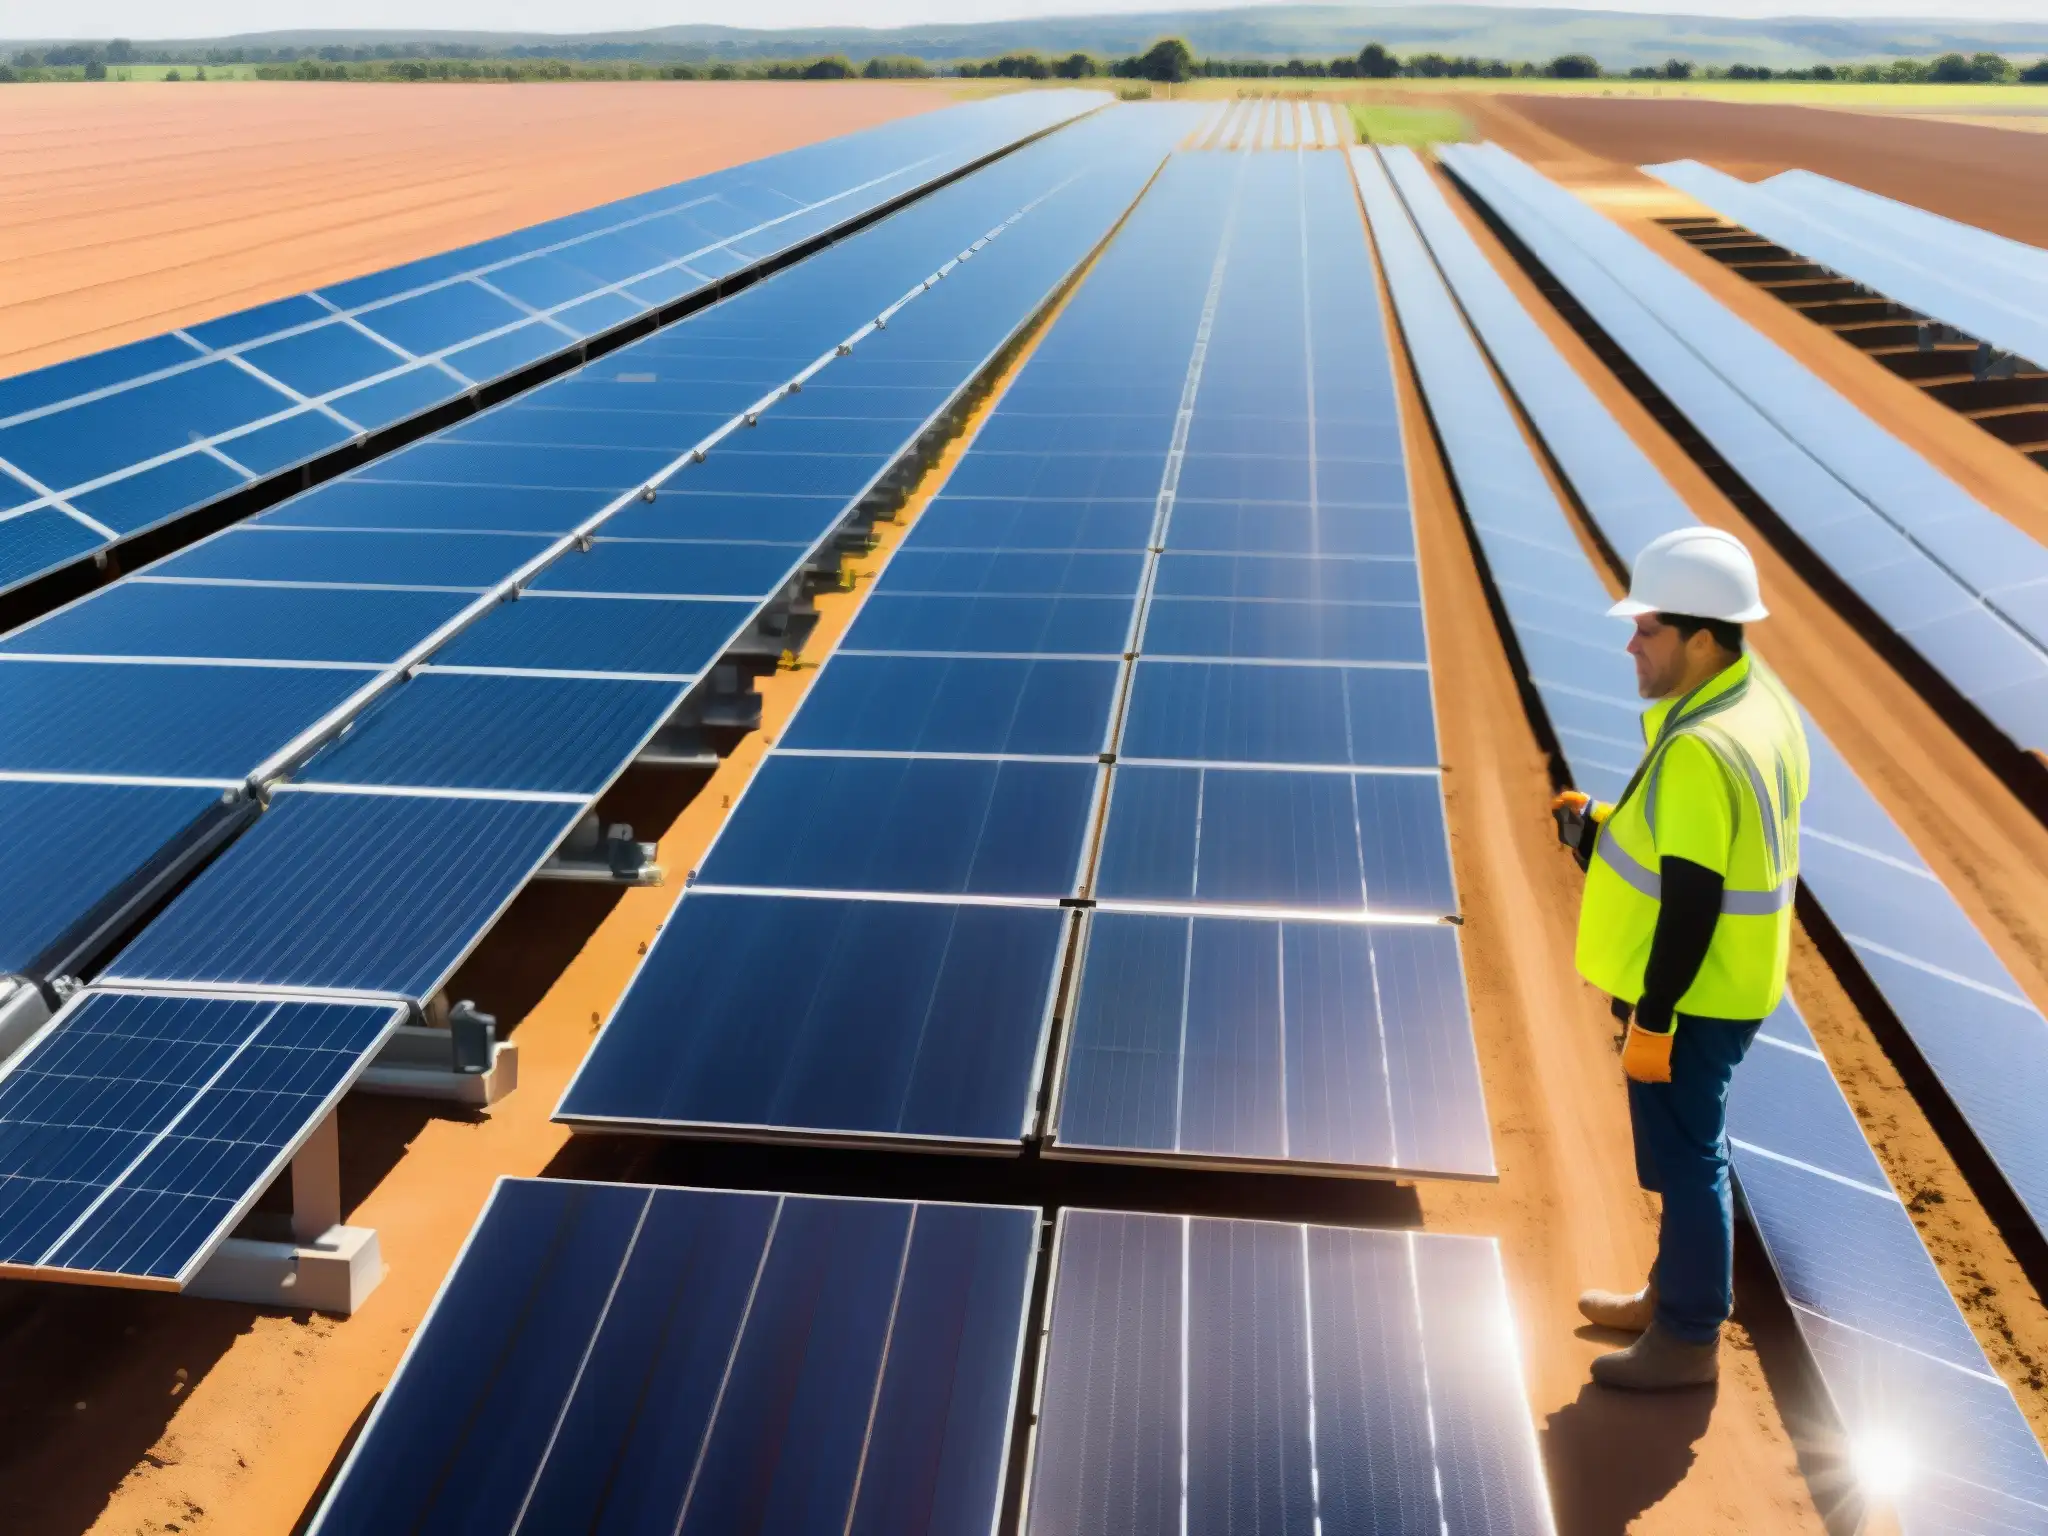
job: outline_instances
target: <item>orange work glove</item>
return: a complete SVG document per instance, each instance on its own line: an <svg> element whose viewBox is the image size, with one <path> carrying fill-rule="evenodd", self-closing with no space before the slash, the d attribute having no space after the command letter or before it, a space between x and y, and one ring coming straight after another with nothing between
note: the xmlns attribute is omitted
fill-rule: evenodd
<svg viewBox="0 0 2048 1536"><path fill-rule="evenodd" d="M1622 1053L1622 1063L1625 1074L1630 1080L1645 1083L1668 1083L1671 1079L1671 1060L1677 1025L1674 1018L1671 1028L1661 1033L1643 1029L1632 1020L1628 1026Z"/></svg>

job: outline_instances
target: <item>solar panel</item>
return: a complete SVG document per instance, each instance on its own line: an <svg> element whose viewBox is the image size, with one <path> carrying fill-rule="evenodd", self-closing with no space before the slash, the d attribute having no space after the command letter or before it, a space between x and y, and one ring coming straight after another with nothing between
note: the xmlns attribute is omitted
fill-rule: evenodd
<svg viewBox="0 0 2048 1536"><path fill-rule="evenodd" d="M1839 217L1829 205L1792 192L1788 197L1771 184L1752 185L1690 160L1642 167L1651 174L1736 223L1895 302L2026 359L2048 357L2048 325L2039 318L2040 291L2030 283L2016 288L2002 272L1980 276L1972 241L1960 249L1953 240L1925 253L1901 244L1889 220L1873 226Z"/></svg>
<svg viewBox="0 0 2048 1536"><path fill-rule="evenodd" d="M0 1274L181 1290L335 1104L403 1017L397 1005L144 993L96 986L74 997L0 1072Z"/></svg>
<svg viewBox="0 0 2048 1536"><path fill-rule="evenodd" d="M1641 243L1497 147L1480 152L1454 147L1446 160L1472 185L1789 529L1989 720L2022 748L2048 739L2048 632L2035 630L2034 584L2048 579L2048 550L1988 509Z"/></svg>
<svg viewBox="0 0 2048 1536"><path fill-rule="evenodd" d="M904 1030L948 1038L981 1014L1000 1019L1003 1114L988 1137L1014 1143L1034 1133L1038 1062L1067 921L1057 905L1097 906L1096 931L1121 933L1121 917L1177 906L1206 916L1182 932L1277 934L1330 917L1428 922L1455 912L1412 559L1168 556L1182 512L1169 476L1190 426L1247 419L1229 382L1241 364L1261 371L1260 409L1303 428L1304 456L1269 455L1309 493L1356 433L1399 444L1385 347L1330 357L1306 343L1311 332L1380 339L1376 310L1349 290L1371 274L1360 225L1314 214L1325 180L1286 163L1243 175L1229 163L1173 160L1041 343L933 504L886 567L839 650L733 812L560 1113L568 1122L825 1138L942 1134L899 1124ZM1387 1095L1362 1102L1357 1123L1308 1134L1275 1164L1346 1163L1342 1148L1372 1148L1360 1166L1492 1172L1452 934L1422 940L1433 960L1412 1029L1437 1033L1411 1056L1372 1010L1336 1009L1321 1040L1329 1050L1371 1050L1410 1095L1396 1156ZM846 1080L822 1095L765 1095L763 1073L708 1060L744 1032L748 1058L816 1071L812 1003L769 1005L760 987L833 988L847 927L887 923L893 907L919 934L973 921L1036 935L1028 979L995 983L961 972L931 1004L927 971L893 1006L905 1022L866 1029L832 1056ZM1394 665L1272 666L1232 655L1232 632L1369 635L1381 620L1405 637ZM767 980L710 984L736 948L732 924L770 924L769 901L807 926ZM1148 658L1162 611L1174 605L1221 621L1223 640L1186 639L1192 662L1141 660L1126 721L1112 709L1139 629ZM1182 415L1133 413L1151 432L1079 426L1067 379L1194 402ZM1398 521L1412 551L1404 488L1390 508L1263 504L1259 514L1295 511L1315 548L1358 522ZM1159 739L1192 717L1146 681L1156 668L1162 686L1195 677L1218 702L1220 750ZM1265 727L1295 707L1329 701L1341 752L1319 742L1294 758ZM1078 1018L1108 1018L1108 973L1079 968ZM1301 959L1297 1023L1308 1024L1315 994L1346 987L1338 960L1325 982ZM1111 1057L1097 1050L1069 1061L1064 1092L1087 1094ZM690 1063L674 1091L650 1089L676 1051L680 1017ZM1292 349L1293 375L1256 360L1278 338ZM1265 1021L1243 1010L1216 1024L1250 1037ZM1319 956L1327 940L1307 926L1286 944ZM1228 1150L1187 1145L1165 1155L1229 1161ZM1327 952L1369 952L1362 929ZM1153 733L1138 754L1122 738L1135 728Z"/></svg>
<svg viewBox="0 0 2048 1536"><path fill-rule="evenodd" d="M1050 1311L1022 1531L1028 1536L1167 1536L1183 1530L1261 1529L1438 1536L1440 1532L1547 1533L1555 1528L1518 1368L1519 1354L1496 1243L1485 1238L1069 1208L1057 1220Z"/></svg>
<svg viewBox="0 0 2048 1536"><path fill-rule="evenodd" d="M350 669L275 666L144 664L116 661L42 662L10 659L0 663L0 715L10 726L0 737L0 772L155 776L239 783L250 766L286 744L305 723L341 703L363 680Z"/></svg>
<svg viewBox="0 0 2048 1536"><path fill-rule="evenodd" d="M459 1526L474 1533L580 1529L722 1532L771 1529L927 1536L994 1529L1002 1499L1039 1222L1035 1209L503 1179L309 1529L317 1536Z"/></svg>
<svg viewBox="0 0 2048 1536"><path fill-rule="evenodd" d="M338 790L285 790L268 813L145 928L105 971L107 979L156 985L299 990L396 997L424 1003L436 991L583 814L582 796L494 797Z"/></svg>
<svg viewBox="0 0 2048 1536"><path fill-rule="evenodd" d="M900 1145L906 1141L1016 1151L1033 1128L1053 1003L1070 917L1058 907L694 893L677 906L561 1102L556 1118L577 1127Z"/></svg>
<svg viewBox="0 0 2048 1536"><path fill-rule="evenodd" d="M14 516L0 512L0 589L20 583L513 374L723 281L1100 106L1101 93L1066 91L994 98L874 128L644 194L445 253L0 382L0 465L16 486Z"/></svg>
<svg viewBox="0 0 2048 1536"><path fill-rule="evenodd" d="M107 927L163 891L185 870L254 813L254 806L217 784L0 777L0 899L0 972L36 977L70 973L105 940Z"/></svg>
<svg viewBox="0 0 2048 1536"><path fill-rule="evenodd" d="M2048 1466L2010 1395L1987 1362L1790 998L1766 1022L1735 1078L1728 1115L1736 1184L1853 1443L1915 1458L1903 1511L1912 1529L1991 1529L2004 1520L2028 1521L2048 1478ZM1556 498L1521 494L1536 461L1377 160L1360 150L1354 163L1424 392L1457 408L1437 413L1467 514L1536 689L1579 785L1617 795L1642 747L1620 635L1602 647L1607 597ZM1393 150L1385 158L1480 338L1574 483L1595 525L1644 535L1691 523L1691 513L1514 299L1411 155ZM1801 861L1822 902L1850 899L1829 870L1836 839L1821 827L1853 828L1870 867L1925 870L1916 853L1809 721L1814 773ZM1927 931L1938 934L1953 903L1929 872L1918 875ZM1537 578L1521 574L1499 552L1538 547L1556 552ZM1999 1513L1981 1528L1946 1523L1959 1499ZM1571 654L1544 651L1541 625L1577 635ZM1582 482L1577 465L1598 466Z"/></svg>
<svg viewBox="0 0 2048 1536"><path fill-rule="evenodd" d="M1987 231L1804 169L1792 169L1767 178L1760 185L1777 195L1802 197L1826 208L1831 217L1850 227L1876 231L1897 244L1940 259L1966 255L1972 264L1996 266L2000 277L2034 285L2048 284L2048 254L2036 246Z"/></svg>

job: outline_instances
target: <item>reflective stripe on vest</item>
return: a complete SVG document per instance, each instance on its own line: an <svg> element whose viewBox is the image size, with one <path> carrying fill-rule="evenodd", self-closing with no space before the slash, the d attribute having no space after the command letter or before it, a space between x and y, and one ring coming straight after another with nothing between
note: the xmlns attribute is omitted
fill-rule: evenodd
<svg viewBox="0 0 2048 1536"><path fill-rule="evenodd" d="M1594 855L1632 888L1653 900L1661 901L1661 875L1638 861L1610 837L1601 837L1596 844ZM1796 894L1798 879L1794 876L1767 890L1730 890L1724 884L1719 911L1737 915L1769 915L1790 906Z"/></svg>

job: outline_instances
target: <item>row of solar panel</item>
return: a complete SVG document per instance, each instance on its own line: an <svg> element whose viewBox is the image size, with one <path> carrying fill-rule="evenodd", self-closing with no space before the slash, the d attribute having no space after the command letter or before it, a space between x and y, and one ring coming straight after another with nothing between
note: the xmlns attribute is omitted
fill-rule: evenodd
<svg viewBox="0 0 2048 1536"><path fill-rule="evenodd" d="M1350 142L1349 125L1340 108L1327 101L1297 101L1269 98L1242 98L1221 108L1187 146L1192 149L1248 151L1341 148Z"/></svg>
<svg viewBox="0 0 2048 1536"><path fill-rule="evenodd" d="M1536 324L1461 225L1417 157L1387 150L1399 195L1369 150L1355 153L1356 168L1416 367L1431 401L1468 517L1525 666L1579 786L1614 798L1640 754L1641 732L1623 624L1603 618L1610 599L1472 338L1468 319L1600 532L1627 547L1694 520L1684 503ZM1736 1176L1748 1209L1853 1442L1917 1446L1909 1529L1983 1530L1985 1521L2029 1524L2048 1492L2048 1464L1959 1311L1791 1000L1770 1017L1736 1076L1728 1113ZM1804 855L1831 850L1827 827L1881 825L1883 855L1856 857L1867 870L1902 850L1926 888L1947 897L1823 736L1808 726L1816 770ZM1464 309L1461 316L1408 217L1412 214ZM1923 920L1938 928L1944 914L1929 898ZM1838 893L1836 881L1822 879L1822 901Z"/></svg>
<svg viewBox="0 0 2048 1536"><path fill-rule="evenodd" d="M1035 1209L504 1179L312 1524L314 1536L412 1529L726 1532L769 1529L927 1536L995 1530L1004 1508L1015 1418L1033 1337L1043 1329L1020 1531L1033 1536L1152 1536L1240 1527L1414 1536L1454 1530L1534 1536L1554 1529L1521 1385L1499 1254L1491 1239L1076 1209L1058 1215L1045 1322L1033 1328L1041 1213Z"/></svg>
<svg viewBox="0 0 2048 1536"><path fill-rule="evenodd" d="M1871 225L1794 191L1787 195L1768 185L1754 186L1692 160L1643 168L1723 216L1801 256L1917 312L2026 360L2048 357L2048 325L2039 308L2041 292L2028 285L2015 292L1997 276L1980 277L1974 264L1956 249L1918 253L1884 224Z"/></svg>
<svg viewBox="0 0 2048 1536"><path fill-rule="evenodd" d="M569 1123L827 1137L920 1137L1017 1145L1031 1135L1070 922L1061 904L1090 903L1052 1145L1093 1153L1492 1172L1452 930L1326 923L1322 917L1438 917L1454 910L1396 412L1362 233L1339 162L1174 160L998 405L981 436L881 576L851 630L743 796L562 1105ZM1182 553L1182 518L1220 505L1173 492L1184 443L1285 410L1300 463L1322 446L1374 444L1403 500L1370 513L1320 499L1228 509L1245 523L1292 511L1320 534L1370 516L1400 543L1369 560L1345 554ZM1149 495L1117 502L1017 501L984 466L1023 430L1065 436L1080 380L1153 409L1118 419L1149 426ZM1405 637L1398 649L1365 644L1393 622ZM1342 352L1319 354L1310 338L1342 334Z"/></svg>
<svg viewBox="0 0 2048 1536"><path fill-rule="evenodd" d="M1927 269L1951 262L1959 269L1982 272L1989 281L1978 284L2011 293L2017 289L2048 296L2048 251L1806 170L1795 168L1765 179L1759 186L1780 200L1800 199L1825 208L1832 223L1882 241Z"/></svg>
<svg viewBox="0 0 2048 1536"><path fill-rule="evenodd" d="M1004 96L890 124L630 198L432 257L0 382L0 591L9 588L499 380L720 283L1104 103L1101 92L1064 91Z"/></svg>
<svg viewBox="0 0 2048 1536"><path fill-rule="evenodd" d="M2048 549L1988 509L1642 243L1496 146L1447 149L1446 158L1797 538L1985 717L2023 749L2048 744Z"/></svg>
<svg viewBox="0 0 2048 1536"><path fill-rule="evenodd" d="M2048 1023L1955 900L1834 749L1813 728L1813 792L1806 820L1802 876L2037 1225L2048 1231L2048 1135L2031 1111L2034 1084L2048 1082ZM1626 479L1613 452L1590 452L1587 427L1553 436L1596 464L1568 463L1568 468L1610 507L1608 535L1615 548L1629 551L1690 518L1674 494L1652 500ZM1620 729L1620 716L1581 704L1582 739L1610 774L1627 775L1630 754L1608 747ZM1563 410L1555 384L1522 393L1553 413ZM1577 408L1575 420L1606 422L1605 410L1589 403Z"/></svg>
<svg viewBox="0 0 2048 1536"><path fill-rule="evenodd" d="M129 776L149 783L0 784L11 813L0 825L36 879L0 921L0 969L38 973L76 964L75 927L174 843L198 841L194 818L217 820L222 789L281 770L308 729L397 682L403 665L430 653L435 667L601 674L684 687L750 626L763 601L798 579L829 529L983 359L960 354L994 344L1125 206L1179 121L1165 109L1094 120L1023 151L712 311L463 425L463 432L572 436L626 398L650 418L661 386L618 381L721 351L756 350L785 380L903 293L906 285L1019 208L1065 187L1035 222L1027 218L919 302L976 312L957 332L898 325L835 363L753 429L726 436L703 463L686 463L694 445L761 398L765 372L692 385L674 449L582 453L576 476L590 488L532 488L534 448L442 436L294 499L250 527L225 532L142 578L128 578L0 641L0 688L25 728L10 735L4 769L17 776ZM448 676L420 693L450 700L438 731L414 681L376 718L384 738L438 742L452 785L582 791L590 783L521 779L493 766L508 749L532 754L540 708L594 709L564 677L515 717L492 716L486 705L509 690ZM851 428L824 496L761 494L753 476L773 477L788 435ZM665 699L642 689L636 718L615 718L604 746L632 748L661 719ZM106 829L81 850L43 836L49 816ZM571 541L612 510L628 542ZM633 496L664 468L674 474L653 504ZM533 591L515 603L494 600L524 575ZM918 369L925 383L869 383L871 370L897 380ZM495 757L453 730L486 732ZM634 587L689 589L664 602Z"/></svg>
<svg viewBox="0 0 2048 1536"><path fill-rule="evenodd" d="M584 622L526 630L512 653L487 655L480 669L445 661L449 647L391 690L294 780L276 786L273 808L148 926L103 974L171 993L202 989L261 995L273 989L425 1001L679 701L722 641L703 633L696 658L621 676L600 624ZM835 393L856 396L869 360L885 372L919 358L939 399L919 398L916 421L896 423L893 447L874 447L860 478L871 482L938 411L949 408L1118 220L1185 125L1181 112L1079 127L1080 142L1056 155L1051 144L1022 153L1037 165L999 178L1006 199L1031 186L1060 193L914 300L816 376L853 382L809 387L776 407L802 417ZM137 1134L169 1136L185 1110L177 1099L136 1089L164 1067L153 1044L130 1051L124 1068L75 1085L67 1111L22 1141L24 1187L98 1145L108 1117L138 1117ZM475 644L524 612L606 603L637 612L729 608L722 635L760 611L760 593L734 603L646 596L550 600L537 593L489 610L451 649ZM134 1234L119 1260L150 1279L187 1278L225 1231L195 1223ZM190 1198L226 1218L262 1186L242 1187L256 1165L242 1160L192 1171ZM68 1008L12 1068L27 1083L70 1050L74 1031L91 1028L90 1006ZM734 337L778 322L777 285L805 293L792 274L756 288L717 311ZM40 1229L23 1229L36 1273L101 1274L40 1242ZM101 1161L63 1186L88 1198L118 1183L126 1163ZM363 592L362 587L156 585L157 592ZM840 306L858 299L860 276L824 256L811 284L837 286ZM819 532L848 513L859 486L820 516ZM808 559L818 541L782 551L784 565ZM159 709L155 718L167 739L186 741ZM889 238L886 224L840 249ZM215 541L271 538L280 534L250 530ZM735 399L758 398L758 383L748 380ZM916 239L893 248L927 259ZM661 494L655 511L692 498ZM422 535L377 535L389 545Z"/></svg>

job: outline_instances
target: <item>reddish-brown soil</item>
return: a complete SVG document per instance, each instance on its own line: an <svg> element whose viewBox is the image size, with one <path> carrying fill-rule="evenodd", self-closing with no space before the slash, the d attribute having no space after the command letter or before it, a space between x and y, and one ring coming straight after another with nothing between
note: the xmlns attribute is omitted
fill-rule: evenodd
<svg viewBox="0 0 2048 1536"><path fill-rule="evenodd" d="M1749 180L1792 168L1806 168L2022 240L2048 246L2048 138L1986 126L1800 106L1733 103L1673 97L1660 98L1514 95L1492 100L1598 158L1632 166L1692 157Z"/></svg>
<svg viewBox="0 0 2048 1536"><path fill-rule="evenodd" d="M36 86L0 96L0 374L14 373L451 248L802 144L947 104L943 90L878 82L386 85L279 82Z"/></svg>

